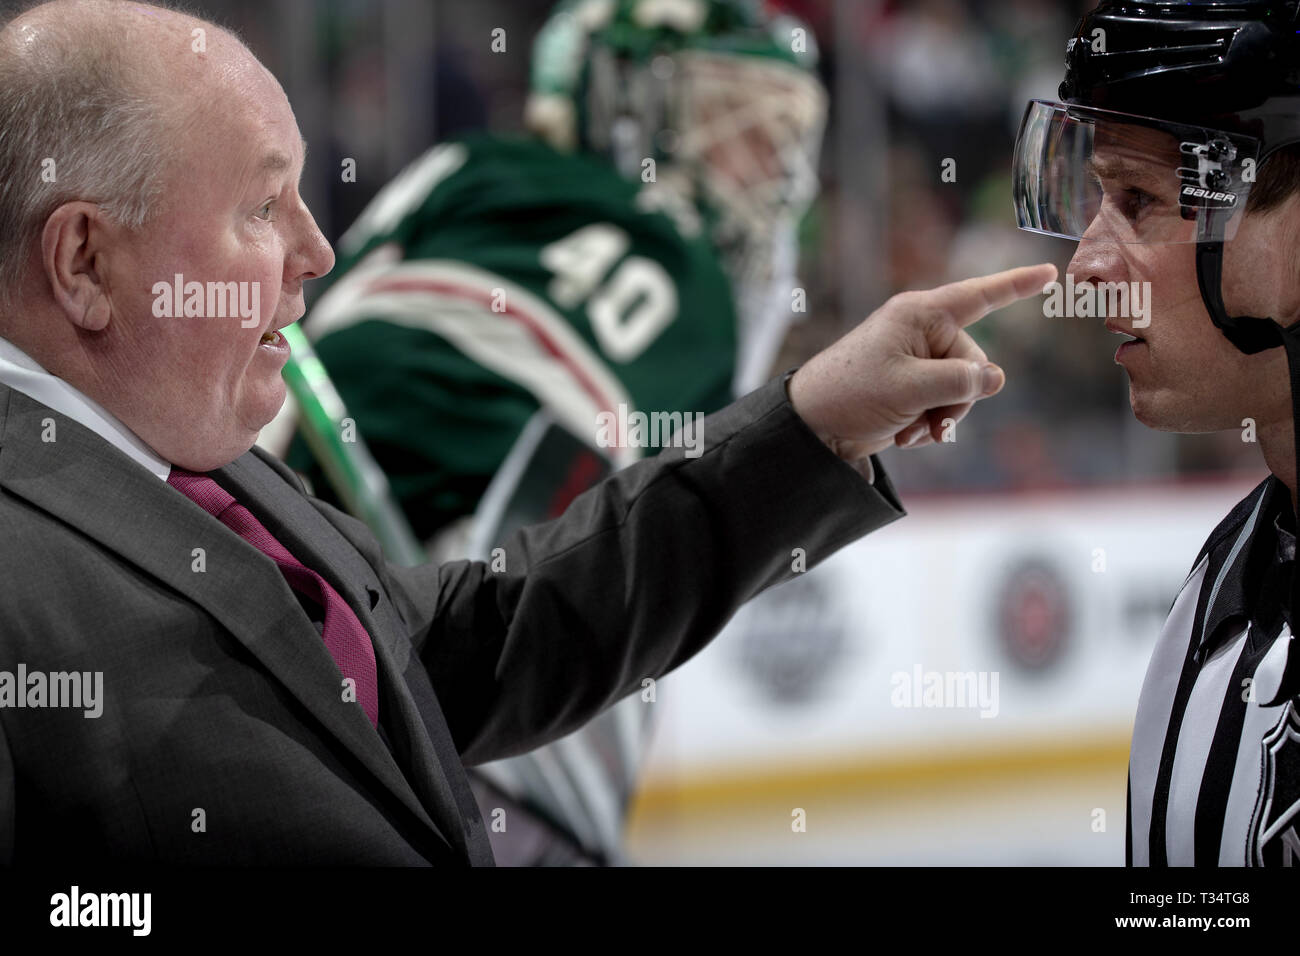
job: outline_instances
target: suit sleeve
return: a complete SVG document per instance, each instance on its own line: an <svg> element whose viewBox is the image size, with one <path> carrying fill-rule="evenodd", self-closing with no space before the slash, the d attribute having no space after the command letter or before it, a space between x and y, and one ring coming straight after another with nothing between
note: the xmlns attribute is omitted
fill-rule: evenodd
<svg viewBox="0 0 1300 956"><path fill-rule="evenodd" d="M471 765L522 753L571 732L616 701L682 664L708 643L743 603L768 587L794 576L792 566L800 552L809 569L847 544L905 514L892 486L877 460L874 485L829 450L794 412L779 378L703 420L703 451L693 458L673 447L623 470L578 497L560 518L515 532L495 560L409 568L389 564L380 569L436 691L459 753Z"/></svg>

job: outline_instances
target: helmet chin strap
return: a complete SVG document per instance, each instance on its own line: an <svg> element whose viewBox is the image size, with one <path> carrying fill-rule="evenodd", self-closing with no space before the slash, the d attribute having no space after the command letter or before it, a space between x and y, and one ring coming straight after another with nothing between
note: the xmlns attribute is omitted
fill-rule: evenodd
<svg viewBox="0 0 1300 956"><path fill-rule="evenodd" d="M1229 340L1243 353L1252 354L1283 344L1282 327L1272 318L1242 317L1228 317L1222 301L1221 286L1223 242L1221 238L1222 228L1213 226L1204 227L1213 230L1214 239L1198 239L1196 253L1197 276L1200 293L1213 322Z"/></svg>
<svg viewBox="0 0 1300 956"><path fill-rule="evenodd" d="M1285 329L1275 319L1247 316L1231 317L1227 315L1221 293L1223 225L1214 211L1207 210L1202 213L1196 253L1198 285L1205 305L1213 322L1240 351L1249 355L1281 345L1285 348L1289 372L1295 465L1295 480L1300 481L1300 321ZM1260 701L1265 707L1281 703L1300 693L1300 649L1300 642L1292 645L1278 690L1269 701ZM1300 576L1293 565L1289 599L1288 619L1292 632L1292 642L1298 641L1295 634L1300 624ZM1300 520L1295 527L1300 531ZM1300 554L1295 564L1300 565Z"/></svg>

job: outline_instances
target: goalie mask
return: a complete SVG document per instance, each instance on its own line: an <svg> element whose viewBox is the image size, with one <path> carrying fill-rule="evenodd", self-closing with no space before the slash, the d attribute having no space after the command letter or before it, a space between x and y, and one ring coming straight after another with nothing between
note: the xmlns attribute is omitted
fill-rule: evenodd
<svg viewBox="0 0 1300 956"><path fill-rule="evenodd" d="M526 124L555 147L607 155L627 178L666 183L685 199L707 211L720 243L766 244L782 227L798 221L816 196L817 162L828 97L815 73L816 47L811 31L792 18L768 16L759 3L740 0L572 0L561 5L536 39Z"/></svg>
<svg viewBox="0 0 1300 956"><path fill-rule="evenodd" d="M817 52L813 33L793 17L772 15L756 0L570 0L559 6L536 40L525 124L554 147L606 155L625 178L646 183L641 200L672 215L687 233L704 229L723 259L737 299L740 345L735 390L741 394L763 381L790 322L789 291L795 283L796 227L816 196L818 156L827 112L827 95L815 72Z"/></svg>

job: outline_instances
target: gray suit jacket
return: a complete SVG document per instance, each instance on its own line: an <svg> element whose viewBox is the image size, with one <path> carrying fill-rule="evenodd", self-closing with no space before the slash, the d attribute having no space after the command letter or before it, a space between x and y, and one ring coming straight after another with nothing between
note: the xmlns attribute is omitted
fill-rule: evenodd
<svg viewBox="0 0 1300 956"><path fill-rule="evenodd" d="M212 475L302 561L325 576L356 612L375 644L386 745L357 704L343 701L340 675L322 641L273 562L172 488L85 428L19 392L0 387L0 671L103 673L102 716L88 718L81 707L0 706L0 862L136 861L153 863L319 864L492 864L489 842L463 767L523 752L570 732L613 703L684 662L708 642L746 599L791 575L792 549L804 548L809 566L904 513L878 462L874 488L827 450L795 414L778 378L704 421L704 454L693 459L671 448L616 475L577 499L560 519L516 533L505 549L505 571L471 561L409 569L391 565L362 523L306 495L293 472L257 448Z"/></svg>

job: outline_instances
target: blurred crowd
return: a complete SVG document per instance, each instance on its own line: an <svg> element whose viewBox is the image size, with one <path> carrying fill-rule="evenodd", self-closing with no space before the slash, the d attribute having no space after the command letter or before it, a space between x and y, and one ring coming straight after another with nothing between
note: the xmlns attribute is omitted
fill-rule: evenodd
<svg viewBox="0 0 1300 956"><path fill-rule="evenodd" d="M821 159L823 191L803 230L802 272L810 310L792 329L775 371L795 365L851 327L870 305L845 292L865 274L875 297L1048 259L1065 269L1073 244L1016 230L1010 192L1011 151L1020 118L1029 97L1054 98L1064 69L1065 40L1088 2L1068 0L789 0L781 5L810 23L819 40L823 75L832 96L832 112ZM437 139L475 128L520 131L532 37L552 6L550 0L286 0L270 18L259 0L208 0L202 9L237 29L283 82L312 150L304 193L329 237L336 239L385 180ZM1156 434L1134 423L1128 407L1126 375L1111 359L1118 340L1095 319L1044 318L1041 300L1030 300L978 323L972 334L1009 375L1006 390L956 428L954 442L889 457L886 462L900 490L954 493L1167 480L1263 470L1258 451L1236 432L1191 437ZM860 163L878 172L871 182L873 206L862 216ZM873 217L876 241L860 243L851 217ZM342 182L336 171L344 158L356 159L357 182ZM504 30L505 50L491 52L493 30ZM881 120L866 126L854 120L868 112Z"/></svg>

